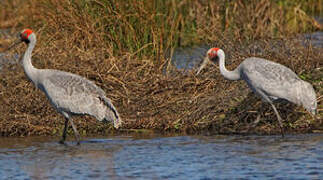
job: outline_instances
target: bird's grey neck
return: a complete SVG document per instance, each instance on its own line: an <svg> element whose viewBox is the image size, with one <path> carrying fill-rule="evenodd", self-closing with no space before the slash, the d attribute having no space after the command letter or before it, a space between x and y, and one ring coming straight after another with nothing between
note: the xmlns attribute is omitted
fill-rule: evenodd
<svg viewBox="0 0 323 180"><path fill-rule="evenodd" d="M27 76L34 84L38 84L38 80L37 75L38 69L37 69L32 65L31 58L32 52L35 46L36 42L36 41L34 38L28 45L28 47L24 55L23 60L23 67L25 72Z"/></svg>
<svg viewBox="0 0 323 180"><path fill-rule="evenodd" d="M231 71L227 70L225 66L225 58L224 54L221 54L221 56L219 56L220 61L219 64L220 68L220 72L224 77L225 79L232 80L239 80L240 78L240 73L239 68L234 69L236 70Z"/></svg>

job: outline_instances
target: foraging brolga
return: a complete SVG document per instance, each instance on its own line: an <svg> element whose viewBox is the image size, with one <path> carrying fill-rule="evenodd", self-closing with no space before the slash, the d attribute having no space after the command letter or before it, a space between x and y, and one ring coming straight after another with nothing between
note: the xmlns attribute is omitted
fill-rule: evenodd
<svg viewBox="0 0 323 180"><path fill-rule="evenodd" d="M208 50L207 55L196 73L199 74L203 68L207 65L209 61L214 62L219 61L220 72L227 80L244 80L252 91L260 96L262 100L270 104L276 115L281 129L282 137L284 134L282 120L273 102L282 99L303 106L306 110L315 115L317 107L316 94L311 84L302 80L290 69L282 65L262 58L252 57L245 59L235 70L231 71L227 70L225 66L225 54L223 50L218 48L212 48ZM261 116L259 115L257 119Z"/></svg>
<svg viewBox="0 0 323 180"><path fill-rule="evenodd" d="M66 134L68 126L68 122L70 122L72 126L77 143L79 144L80 137L71 117L73 115L89 115L94 117L99 121L105 122L112 121L115 128L120 128L122 121L116 109L111 102L111 100L105 96L105 92L92 82L78 75L53 69L38 69L33 66L31 60L31 55L36 43L36 35L29 29L21 31L19 42L25 42L28 46L23 57L23 66L25 73L29 80L31 80L36 87L43 91L55 109L65 117L65 125L63 131L62 138L59 142L63 144L66 138Z"/></svg>

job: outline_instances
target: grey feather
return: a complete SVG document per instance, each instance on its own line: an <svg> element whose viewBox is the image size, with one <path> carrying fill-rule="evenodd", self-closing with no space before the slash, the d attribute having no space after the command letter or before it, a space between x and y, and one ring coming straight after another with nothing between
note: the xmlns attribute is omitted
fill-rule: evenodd
<svg viewBox="0 0 323 180"><path fill-rule="evenodd" d="M280 64L270 61L261 58L251 57L242 62L239 67L241 76L255 93L259 94L260 90L272 100L284 99L299 105L303 105L308 111L314 113L317 106L316 101L316 97L315 92L312 86L308 83L302 80L290 69Z"/></svg>
<svg viewBox="0 0 323 180"><path fill-rule="evenodd" d="M66 72L54 70L42 70L39 75L43 77L40 84L40 88L46 95L50 101L53 106L60 112L64 112L70 115L81 115L86 114L90 115L94 117L100 121L109 121L114 122L114 126L118 128L121 122L119 115L115 107L112 105L111 100L106 97L104 91L92 82L80 76Z"/></svg>

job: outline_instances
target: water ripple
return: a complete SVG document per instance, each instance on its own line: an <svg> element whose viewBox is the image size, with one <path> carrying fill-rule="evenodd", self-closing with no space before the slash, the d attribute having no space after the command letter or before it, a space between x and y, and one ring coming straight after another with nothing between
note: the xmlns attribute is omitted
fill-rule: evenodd
<svg viewBox="0 0 323 180"><path fill-rule="evenodd" d="M142 138L127 137L91 138L82 141L81 146L76 146L74 142L68 142L68 146L63 146L49 138L37 139L31 138L17 139L3 138L0 142L0 177L7 179L206 179L230 179L234 178L253 179L265 178L282 179L323 179L323 134L317 135L303 135L289 136L283 139L278 136L189 136Z"/></svg>

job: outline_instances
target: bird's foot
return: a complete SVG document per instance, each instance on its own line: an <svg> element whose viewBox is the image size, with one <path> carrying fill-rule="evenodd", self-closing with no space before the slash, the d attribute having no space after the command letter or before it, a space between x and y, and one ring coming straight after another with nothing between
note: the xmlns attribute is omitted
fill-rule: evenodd
<svg viewBox="0 0 323 180"><path fill-rule="evenodd" d="M279 127L281 128L281 133L283 139L285 137L284 132L284 131L283 127Z"/></svg>
<svg viewBox="0 0 323 180"><path fill-rule="evenodd" d="M254 122L253 122L248 125L247 124L247 129L241 132L245 133L248 133L249 131L257 126L261 119L260 117L262 116L259 114Z"/></svg>
<svg viewBox="0 0 323 180"><path fill-rule="evenodd" d="M251 127L253 128L257 126L261 119L261 115L259 114L256 119L252 124Z"/></svg>
<svg viewBox="0 0 323 180"><path fill-rule="evenodd" d="M59 141L59 144L61 144L65 145L65 141L63 139Z"/></svg>
<svg viewBox="0 0 323 180"><path fill-rule="evenodd" d="M281 132L282 139L283 138L285 137L284 132L284 126L283 128L282 118L279 116L278 115L278 120Z"/></svg>
<svg viewBox="0 0 323 180"><path fill-rule="evenodd" d="M80 136L78 132L76 130L75 136L76 144L79 145L80 145Z"/></svg>

